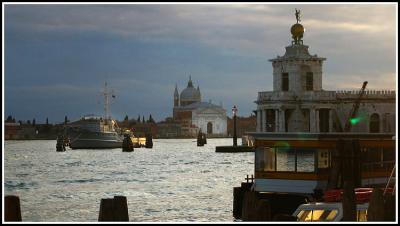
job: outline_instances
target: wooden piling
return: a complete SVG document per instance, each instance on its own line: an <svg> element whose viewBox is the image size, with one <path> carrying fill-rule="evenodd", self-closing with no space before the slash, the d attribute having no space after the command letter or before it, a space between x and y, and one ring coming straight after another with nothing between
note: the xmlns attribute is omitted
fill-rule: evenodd
<svg viewBox="0 0 400 226"><path fill-rule="evenodd" d="M99 215L98 221L112 221L114 220L113 211L113 200L112 198L108 198L106 199L101 199Z"/></svg>
<svg viewBox="0 0 400 226"><path fill-rule="evenodd" d="M395 195L390 194L386 193L384 196L384 206L385 204L384 211L384 220L387 221L395 221L396 219L396 202Z"/></svg>
<svg viewBox="0 0 400 226"><path fill-rule="evenodd" d="M242 210L243 196L242 188L240 187L234 187L233 192L233 217L236 219L240 219L242 214Z"/></svg>
<svg viewBox="0 0 400 226"><path fill-rule="evenodd" d="M114 196L114 198L101 199L98 222L99 221L129 221L128 208L127 204L127 200L125 196Z"/></svg>
<svg viewBox="0 0 400 226"><path fill-rule="evenodd" d="M343 195L342 203L343 209L343 216L342 221L357 221L356 199L355 194L354 188L355 190L355 183L358 183L358 162L360 162L356 159L360 157L357 154L359 147L357 140L343 140L342 143L340 152L341 152L342 161L343 169L342 173L343 183L343 190L344 188Z"/></svg>
<svg viewBox="0 0 400 226"><path fill-rule="evenodd" d="M369 204L368 210L367 221L384 221L385 215L385 205L383 197L383 193L381 189L377 188L374 188L373 190Z"/></svg>
<svg viewBox="0 0 400 226"><path fill-rule="evenodd" d="M114 221L129 221L128 208L127 204L127 200L125 196L114 196L113 204L114 210L113 209L114 215Z"/></svg>
<svg viewBox="0 0 400 226"><path fill-rule="evenodd" d="M151 134L147 134L146 137L145 149L146 148L152 148L153 146L152 135Z"/></svg>
<svg viewBox="0 0 400 226"><path fill-rule="evenodd" d="M343 211L343 216L342 221L357 221L357 214L355 197L354 186L351 182L345 181L344 184L344 188L342 201Z"/></svg>
<svg viewBox="0 0 400 226"><path fill-rule="evenodd" d="M5 196L5 204L4 209L5 207L5 213L4 217L5 221L22 221L20 203L20 201L18 196L10 195L9 196Z"/></svg>

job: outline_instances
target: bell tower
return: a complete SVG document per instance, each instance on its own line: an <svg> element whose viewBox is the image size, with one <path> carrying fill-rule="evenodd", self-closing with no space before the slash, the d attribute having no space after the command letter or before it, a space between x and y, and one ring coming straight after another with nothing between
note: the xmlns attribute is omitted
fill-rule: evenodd
<svg viewBox="0 0 400 226"><path fill-rule="evenodd" d="M178 107L180 105L179 102L179 93L177 88L177 84L175 85L174 98L174 107Z"/></svg>

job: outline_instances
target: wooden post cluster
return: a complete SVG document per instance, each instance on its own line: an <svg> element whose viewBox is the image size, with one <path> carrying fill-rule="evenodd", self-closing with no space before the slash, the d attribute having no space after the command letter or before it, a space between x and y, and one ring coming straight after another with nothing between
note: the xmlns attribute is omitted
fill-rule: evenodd
<svg viewBox="0 0 400 226"><path fill-rule="evenodd" d="M98 221L129 221L128 208L127 204L127 200L125 196L114 196L114 198L102 199L101 199L99 215Z"/></svg>
<svg viewBox="0 0 400 226"><path fill-rule="evenodd" d="M134 150L134 146L130 136L129 135L125 135L122 145L122 151L125 152L133 152Z"/></svg>
<svg viewBox="0 0 400 226"><path fill-rule="evenodd" d="M201 130L200 130L197 137L197 146L204 146L204 144L207 144L206 134L201 132Z"/></svg>

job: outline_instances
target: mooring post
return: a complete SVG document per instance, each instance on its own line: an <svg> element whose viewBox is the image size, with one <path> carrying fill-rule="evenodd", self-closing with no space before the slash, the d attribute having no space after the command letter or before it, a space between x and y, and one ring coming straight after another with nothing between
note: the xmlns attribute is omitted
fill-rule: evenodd
<svg viewBox="0 0 400 226"><path fill-rule="evenodd" d="M127 204L127 200L125 196L114 196L114 198L101 199L99 215L98 221L129 221L128 208Z"/></svg>
<svg viewBox="0 0 400 226"><path fill-rule="evenodd" d="M151 148L153 147L152 134L146 134L146 139L145 148Z"/></svg>
<svg viewBox="0 0 400 226"><path fill-rule="evenodd" d="M367 221L384 221L385 219L385 205L384 201L383 192L380 188L374 188L371 196L369 204L368 209Z"/></svg>
<svg viewBox="0 0 400 226"><path fill-rule="evenodd" d="M343 195L342 203L343 209L343 221L356 221L357 219L356 199L355 194L355 182L357 175L356 168L357 170L357 165L358 161L355 162L356 153L356 149L358 140L343 140L344 144L341 151L342 155L342 163L343 169L342 173L343 183L343 190L344 188Z"/></svg>
<svg viewBox="0 0 400 226"><path fill-rule="evenodd" d="M242 210L243 196L243 191L241 187L234 187L233 192L233 217L236 219L240 219L242 214Z"/></svg>
<svg viewBox="0 0 400 226"><path fill-rule="evenodd" d="M127 202L127 198L124 196L114 196L113 204L114 210L114 221L129 221L128 209Z"/></svg>
<svg viewBox="0 0 400 226"><path fill-rule="evenodd" d="M109 198L105 199L101 199L99 214L99 216L98 221L112 221L114 220L113 211L113 200L112 198Z"/></svg>
<svg viewBox="0 0 400 226"><path fill-rule="evenodd" d="M18 196L10 195L9 196L5 196L5 207L4 205L5 211L5 221L22 221L20 203L20 201Z"/></svg>

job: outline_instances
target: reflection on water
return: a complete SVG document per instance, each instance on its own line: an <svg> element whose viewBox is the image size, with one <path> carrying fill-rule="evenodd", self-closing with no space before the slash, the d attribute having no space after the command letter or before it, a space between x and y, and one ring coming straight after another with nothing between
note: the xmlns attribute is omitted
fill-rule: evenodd
<svg viewBox="0 0 400 226"><path fill-rule="evenodd" d="M4 181L5 195L19 195L21 202L22 217L24 221L70 221L78 222L97 221L101 198L110 198L116 195L125 195L128 201L129 217L131 221L214 221L233 221L232 212L232 190L234 186L238 186L245 176L254 172L254 153L215 153L215 146L232 144L232 139L208 139L208 144L198 148L194 139L170 140L155 139L153 149L137 149L133 152L123 152L119 149L103 150L68 150L64 152L55 152L56 141L6 141L4 155Z"/></svg>

